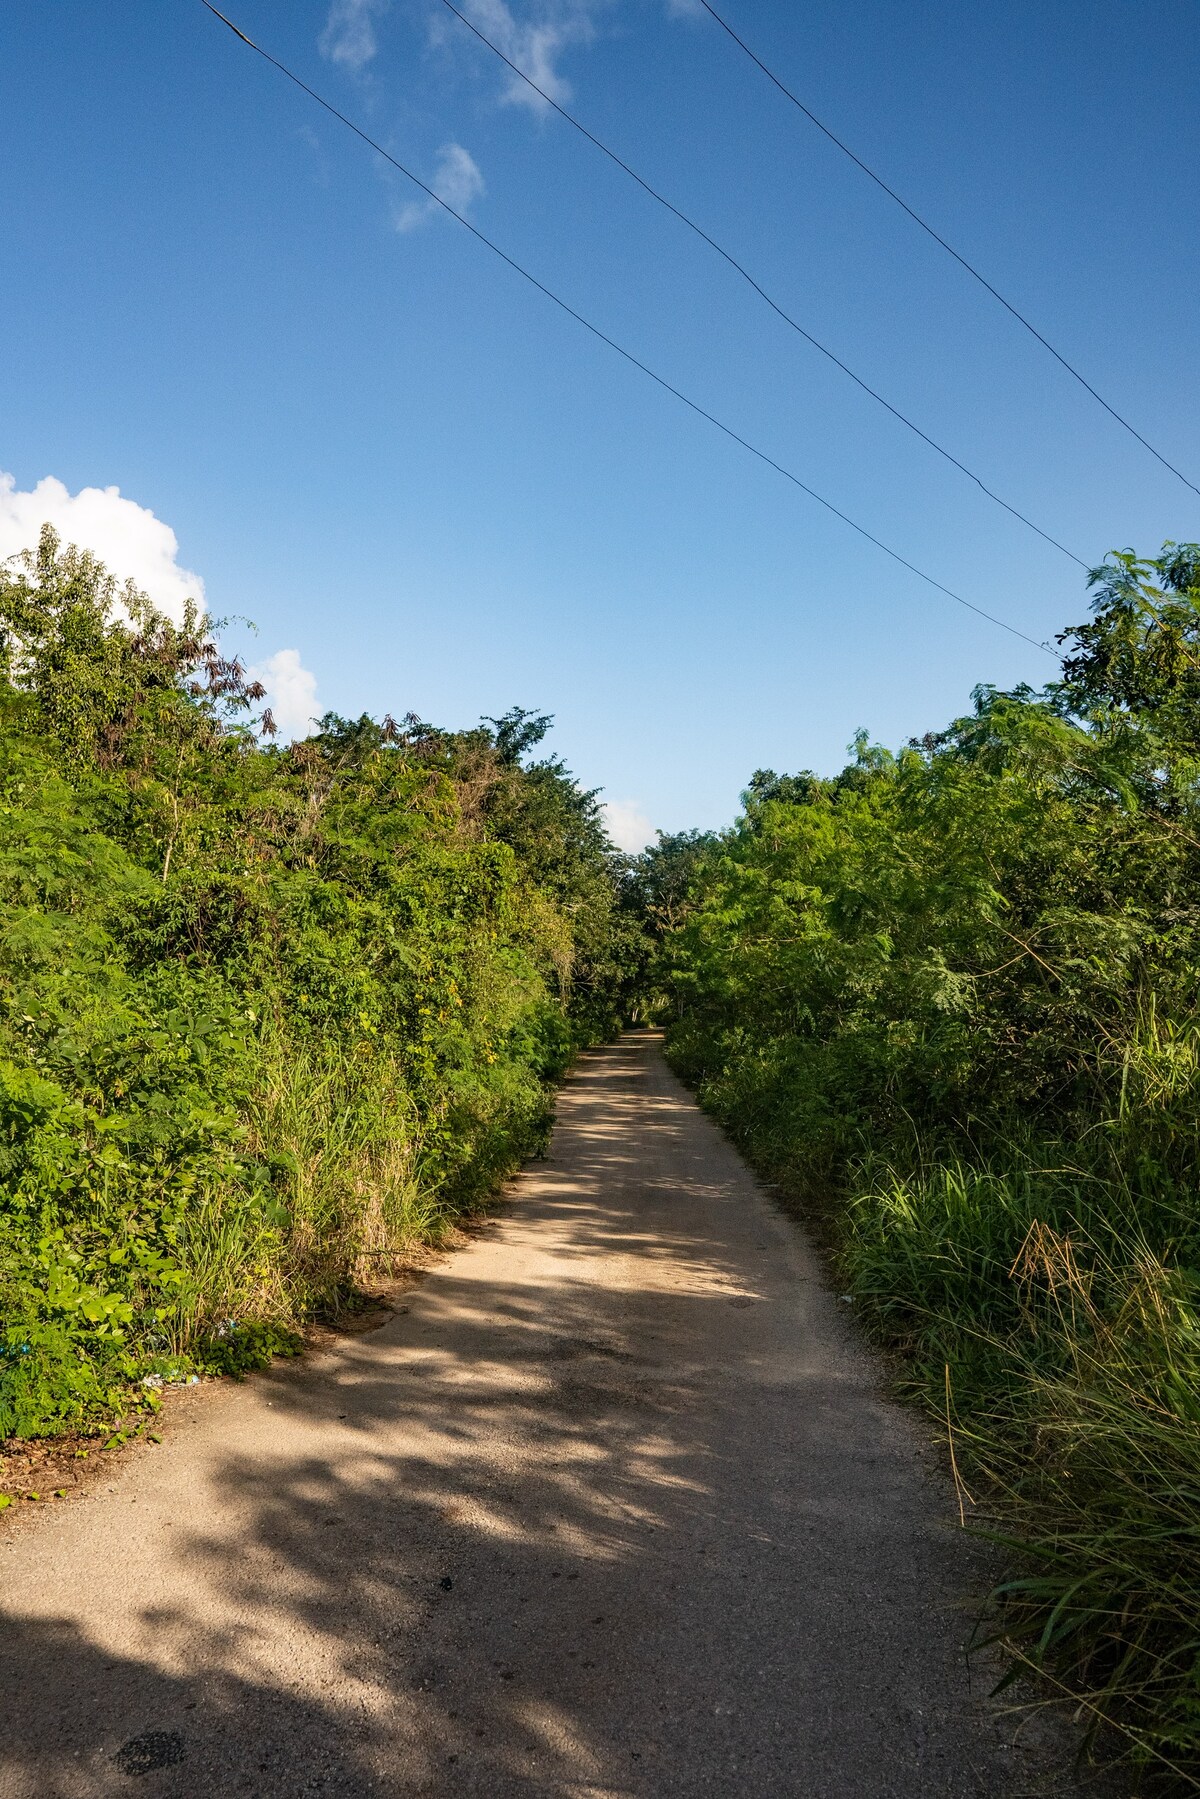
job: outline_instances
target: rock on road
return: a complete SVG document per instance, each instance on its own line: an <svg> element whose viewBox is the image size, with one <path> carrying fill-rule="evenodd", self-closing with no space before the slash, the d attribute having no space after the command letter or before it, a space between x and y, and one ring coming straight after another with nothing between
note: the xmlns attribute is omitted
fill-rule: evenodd
<svg viewBox="0 0 1200 1799"><path fill-rule="evenodd" d="M963 1657L983 1572L915 1421L880 1394L877 1373L803 1240L666 1068L654 1033L640 1031L583 1058L563 1090L551 1153L514 1181L506 1215L416 1285L383 1328L237 1386L212 1387L174 1410L162 1446L131 1457L91 1496L44 1513L0 1548L0 1792L4 1799L338 1795L560 1795L567 1799L656 1799L660 1795L779 1795L781 1799L959 1799L1054 1790L1054 1757L1005 1739Z"/></svg>

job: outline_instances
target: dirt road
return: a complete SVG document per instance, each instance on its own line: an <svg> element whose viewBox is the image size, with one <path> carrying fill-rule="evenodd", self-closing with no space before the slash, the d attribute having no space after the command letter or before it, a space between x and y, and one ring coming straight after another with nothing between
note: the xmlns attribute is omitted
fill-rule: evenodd
<svg viewBox="0 0 1200 1799"><path fill-rule="evenodd" d="M568 1799L778 1795L780 1799L959 1799L1052 1790L1043 1752L1005 1742L961 1653L982 1576L913 1420L882 1399L845 1308L827 1291L809 1250L667 1070L651 1034L636 1034L585 1058L563 1093L551 1156L519 1177L506 1216L428 1276L383 1330L180 1408L163 1445L130 1459L105 1489L47 1515L0 1547L0 1792L4 1799L340 1795L561 1795Z"/></svg>

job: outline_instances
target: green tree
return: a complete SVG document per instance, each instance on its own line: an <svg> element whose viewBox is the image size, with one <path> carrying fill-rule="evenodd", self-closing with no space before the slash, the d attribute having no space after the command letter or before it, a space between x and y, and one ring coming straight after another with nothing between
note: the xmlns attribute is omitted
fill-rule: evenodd
<svg viewBox="0 0 1200 1799"><path fill-rule="evenodd" d="M527 762L549 721L520 711L457 734L417 720L325 717L309 739L279 747L260 690L220 647L217 626L194 607L175 625L88 555L47 534L0 583L0 1434L49 1431L110 1416L140 1374L243 1363L283 1341L294 1324L484 1195L546 1132L554 1081L577 1046L614 1028L625 1004L623 865L604 835L596 802L558 761Z"/></svg>

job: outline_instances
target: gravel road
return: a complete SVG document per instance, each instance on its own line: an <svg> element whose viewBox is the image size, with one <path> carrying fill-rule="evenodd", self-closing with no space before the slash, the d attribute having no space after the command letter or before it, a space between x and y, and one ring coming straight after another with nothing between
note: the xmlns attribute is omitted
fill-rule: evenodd
<svg viewBox="0 0 1200 1799"><path fill-rule="evenodd" d="M988 1713L985 1678L971 1679L962 1650L985 1576L915 1420L880 1395L877 1373L804 1241L668 1071L652 1032L585 1056L562 1094L552 1152L515 1181L504 1216L411 1289L385 1327L238 1386L209 1387L172 1409L163 1444L132 1456L91 1496L47 1510L0 1547L0 1792L4 1799L340 1795L560 1795L567 1799L780 1795L780 1799L949 1799L1073 1791L1054 1732L1019 1737Z"/></svg>

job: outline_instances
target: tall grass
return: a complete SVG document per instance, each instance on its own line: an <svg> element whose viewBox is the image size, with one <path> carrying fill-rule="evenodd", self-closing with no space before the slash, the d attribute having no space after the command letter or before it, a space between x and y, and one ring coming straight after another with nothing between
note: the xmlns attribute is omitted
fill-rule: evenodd
<svg viewBox="0 0 1200 1799"><path fill-rule="evenodd" d="M498 1067L490 1083L474 1078L448 1085L442 1106L423 1116L409 1094L400 1058L366 1042L350 1052L331 1039L301 1044L280 1035L263 1042L263 1082L247 1112L248 1151L276 1174L271 1203L229 1181L204 1193L188 1212L179 1258L185 1272L164 1327L164 1340L176 1355L193 1351L233 1325L276 1326L283 1330L396 1273L415 1249L440 1243L455 1221L478 1206L543 1137L553 1106L548 1087L529 1068Z"/></svg>
<svg viewBox="0 0 1200 1799"><path fill-rule="evenodd" d="M947 1164L905 1177L866 1162L855 1172L841 1253L850 1289L875 1333L905 1354L903 1380L946 1425L967 1516L1019 1553L1023 1567L999 1588L996 1630L1021 1664L1035 1667L1086 1700L1091 1718L1123 1732L1139 1764L1200 1788L1200 1282L1160 1245L1190 1235L1188 1214L1161 1205L1156 1218L1122 1186L1066 1167L1018 1172Z"/></svg>
<svg viewBox="0 0 1200 1799"><path fill-rule="evenodd" d="M713 839L662 843L647 872L664 928L663 972L677 1065L763 1170L818 1211L864 1319L897 1353L898 1373L951 1438L964 1512L1019 1547L1024 1560L1000 1594L998 1624L1019 1663L1032 1663L1125 1734L1142 1762L1193 1788L1200 1777L1200 1568L1200 1290L1200 1008L1200 545L1171 543L1149 561L1120 550L1090 573L1091 618L1063 634L1062 676L1043 690L977 688L972 712L892 753L859 735L852 763L836 776L754 774L738 822Z"/></svg>
<svg viewBox="0 0 1200 1799"><path fill-rule="evenodd" d="M1006 1645L1015 1668L1035 1669L1111 1740L1124 1741L1137 1778L1177 1790L1200 1790L1200 1234L1194 1172L1200 1155L1200 1026L1160 1005L1152 988L1091 1057L1090 1086L1075 1078L1071 1135L1050 1133L1045 1115L994 1102L972 1116L960 1091L925 1092L893 1053L881 1054L870 1027L833 1035L749 1033L742 1021L685 1014L671 1034L673 1059L758 1167L825 1227L842 1279L869 1331L895 1354L896 1382L925 1407L950 1448L965 1523L1006 1546L1013 1569L997 1592L988 1628Z"/></svg>
<svg viewBox="0 0 1200 1799"><path fill-rule="evenodd" d="M294 1326L393 1269L414 1243L436 1241L450 1218L474 1207L544 1135L552 1085L576 1046L615 1027L636 969L641 926L622 904L622 862L607 839L598 803L557 759L529 759L552 720L516 708L467 732L445 732L416 719L325 718L307 740L274 747L260 689L219 647L197 606L175 624L46 527L37 552L0 571L0 1224L0 1439L101 1427L146 1381L186 1362L235 1370L294 1340Z"/></svg>

